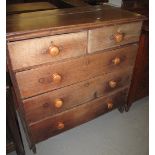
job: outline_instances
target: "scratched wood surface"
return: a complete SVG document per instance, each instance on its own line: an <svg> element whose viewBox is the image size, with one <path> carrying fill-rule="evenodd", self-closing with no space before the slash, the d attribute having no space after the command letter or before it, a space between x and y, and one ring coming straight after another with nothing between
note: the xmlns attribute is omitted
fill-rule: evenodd
<svg viewBox="0 0 155 155"><path fill-rule="evenodd" d="M26 98L40 94L48 91L57 89L78 82L103 74L115 71L123 70L127 68L125 67L133 66L135 61L136 53L138 46L137 44L132 44L132 45L117 49L105 52L100 52L96 54L92 55L89 55L75 59L53 64L45 65L32 69L21 72L16 73L16 78L20 92L22 98ZM54 82L52 78L55 73L59 74L61 77L61 81L57 83ZM120 64L116 65L113 64L113 59L117 58L115 57L119 57L121 61Z"/></svg>
<svg viewBox="0 0 155 155"><path fill-rule="evenodd" d="M44 36L56 34L62 34L62 33L78 31L82 29L94 28L95 27L106 25L121 23L125 22L140 21L144 19L145 19L144 16L120 9L118 8L106 6L98 6L94 7L92 6L88 7L87 6L83 7L79 7L75 9L72 8L59 10L59 9L54 10L37 12L33 13L26 13L15 15L11 15L7 17L6 29L7 31L7 40L11 41L16 40L24 39L28 38L32 38L40 36ZM99 20L97 19L100 18Z"/></svg>

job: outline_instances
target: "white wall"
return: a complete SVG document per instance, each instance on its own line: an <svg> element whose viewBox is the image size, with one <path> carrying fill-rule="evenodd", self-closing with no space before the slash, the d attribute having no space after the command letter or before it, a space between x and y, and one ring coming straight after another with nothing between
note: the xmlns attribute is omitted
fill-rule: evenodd
<svg viewBox="0 0 155 155"><path fill-rule="evenodd" d="M121 7L122 1L123 0L109 0L109 4L112 5L119 7Z"/></svg>

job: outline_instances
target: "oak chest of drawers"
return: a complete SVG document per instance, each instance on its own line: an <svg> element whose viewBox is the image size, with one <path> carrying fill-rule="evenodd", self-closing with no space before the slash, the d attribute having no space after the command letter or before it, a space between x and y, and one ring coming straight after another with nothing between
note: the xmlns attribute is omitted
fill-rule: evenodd
<svg viewBox="0 0 155 155"><path fill-rule="evenodd" d="M7 20L7 61L19 108L20 115L31 149L37 143L76 126L86 122L100 115L117 108L122 111L126 106L126 101L130 84L137 51L142 22L145 18L143 16L109 6L97 6L95 7L84 7L73 9L69 9L37 12L14 15L9 16Z"/></svg>

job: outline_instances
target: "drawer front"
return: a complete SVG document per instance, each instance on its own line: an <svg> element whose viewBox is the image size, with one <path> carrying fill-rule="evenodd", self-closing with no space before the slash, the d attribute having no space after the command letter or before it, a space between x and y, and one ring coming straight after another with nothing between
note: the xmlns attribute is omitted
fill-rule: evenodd
<svg viewBox="0 0 155 155"><path fill-rule="evenodd" d="M104 28L99 28L91 30L89 30L88 48L88 52L91 53L98 51L104 50L105 49L114 47L129 43L136 42L139 40L139 36L140 36L142 22L134 22L136 23L131 23L118 25L103 27Z"/></svg>
<svg viewBox="0 0 155 155"><path fill-rule="evenodd" d="M131 80L132 71L132 67L126 70L108 74L109 75L104 75L94 78L91 79L87 81L82 82L63 88L55 90L51 92L47 93L34 97L24 100L24 106L26 118L28 123L31 123L45 118L61 112L74 107L81 104L92 100L98 97L104 96L121 88L129 85Z"/></svg>
<svg viewBox="0 0 155 155"><path fill-rule="evenodd" d="M137 44L133 44L133 45L128 46L118 49L105 52L96 54L90 55L76 59L71 60L51 65L45 65L41 67L17 73L16 72L16 77L19 88L21 95L22 98L25 98L39 94L62 87L91 78L102 74L125 69L126 67L133 66L134 64L135 59L138 45ZM116 61L119 59L121 61Z"/></svg>
<svg viewBox="0 0 155 155"><path fill-rule="evenodd" d="M9 54L11 61L13 70L16 70L25 68L30 67L35 65L39 65L44 63L53 62L64 59L73 57L77 57L85 54L86 53L87 43L87 32L85 31L83 32L66 34L53 36L40 38L26 40L8 43Z"/></svg>
<svg viewBox="0 0 155 155"><path fill-rule="evenodd" d="M127 89L126 89L106 97L101 97L97 99L92 101L76 107L72 109L59 114L53 117L48 117L50 118L41 121L37 123L31 124L30 129L33 141L37 143L50 137L60 133L64 131L72 128L76 126L86 122L96 117L113 109L117 107L126 103Z"/></svg>

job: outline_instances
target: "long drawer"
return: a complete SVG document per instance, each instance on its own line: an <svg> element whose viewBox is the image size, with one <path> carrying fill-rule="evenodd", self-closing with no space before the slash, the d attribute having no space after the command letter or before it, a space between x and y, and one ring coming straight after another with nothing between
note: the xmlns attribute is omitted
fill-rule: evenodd
<svg viewBox="0 0 155 155"><path fill-rule="evenodd" d="M105 49L114 47L130 43L136 42L139 40L139 36L140 36L142 22L135 22L131 23L123 24L119 25L115 25L99 28L91 30L89 30L88 48L88 52L91 53L98 51L104 50Z"/></svg>
<svg viewBox="0 0 155 155"><path fill-rule="evenodd" d="M105 52L89 55L79 58L59 63L49 65L45 65L37 68L21 72L16 73L16 77L20 92L22 98L26 98L39 94L56 89L78 82L100 75L111 72L125 69L127 67L133 66L134 64L135 59L138 46L137 44L131 44L133 45L126 46L118 49L112 50Z"/></svg>
<svg viewBox="0 0 155 155"><path fill-rule="evenodd" d="M121 91L109 96L103 97L97 99L82 105L76 107L72 109L59 114L36 123L32 124L29 126L31 133L33 141L36 143L51 137L64 131L72 128L76 126L86 122L96 117L113 109L117 107L126 103L127 89L125 89Z"/></svg>
<svg viewBox="0 0 155 155"><path fill-rule="evenodd" d="M32 39L19 41L13 42L8 43L9 54L11 61L12 65L12 69L15 70L21 69L37 65L44 64L42 63L54 62L68 58L76 57L84 55L86 53L87 45L87 33L88 32L84 31L82 32L74 33L58 35L46 37Z"/></svg>
<svg viewBox="0 0 155 155"><path fill-rule="evenodd" d="M90 101L97 98L98 97L104 96L121 88L127 86L129 86L131 79L132 71L132 67L125 70L96 77L86 81L80 82L80 83L65 87L65 88L58 89L51 92L27 99L23 101L25 112L26 118L28 123L31 123L45 118L64 111L86 102Z"/></svg>

